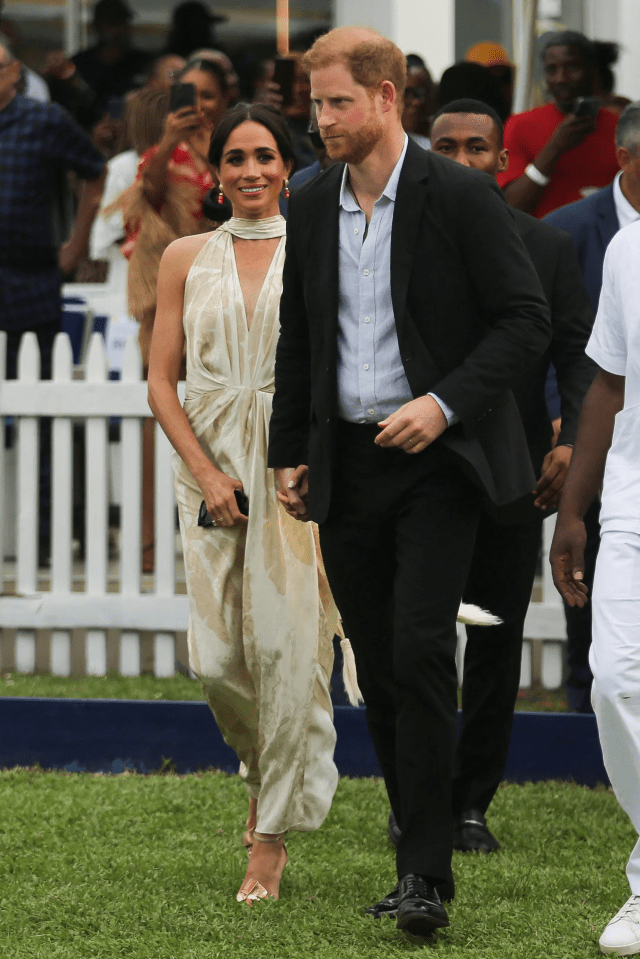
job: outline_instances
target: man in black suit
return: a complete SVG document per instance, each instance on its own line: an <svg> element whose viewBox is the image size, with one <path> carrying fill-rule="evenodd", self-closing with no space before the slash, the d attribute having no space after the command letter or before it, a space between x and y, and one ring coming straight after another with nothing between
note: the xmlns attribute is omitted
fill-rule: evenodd
<svg viewBox="0 0 640 959"><path fill-rule="evenodd" d="M392 807L403 832L396 855L399 884L398 927L424 936L450 923L437 889L450 898L453 827L451 792L457 709L456 617L472 553L482 496L501 507L527 495L535 483L521 421L509 387L531 367L547 347L550 335L548 311L540 285L497 185L487 177L427 153L406 138L400 119L406 70L401 50L372 30L341 27L320 38L305 56L320 130L331 158L341 161L291 197L269 455L283 504L293 516L318 521L329 582L354 648L369 727Z"/></svg>
<svg viewBox="0 0 640 959"><path fill-rule="evenodd" d="M562 231L515 208L516 227L532 261L551 310L552 342L533 368L514 385L514 393L523 422L532 462L538 481L528 512L522 512L517 523L506 525L485 510L480 519L474 553L464 594L464 600L486 606L504 622L496 627L467 627L462 693L462 726L457 749L453 793L455 824L454 849L492 852L500 846L487 827L485 814L501 780L506 764L520 675L524 623L531 596L545 511L558 503L571 456L581 405L597 369L584 351L593 325L593 315L572 238ZM445 106L433 118L430 149L461 164L495 176L508 168L508 152L503 146L503 125L493 109L480 101L460 99ZM562 427L555 447L551 447L553 431L545 400L545 384L550 362L555 365L562 402Z"/></svg>

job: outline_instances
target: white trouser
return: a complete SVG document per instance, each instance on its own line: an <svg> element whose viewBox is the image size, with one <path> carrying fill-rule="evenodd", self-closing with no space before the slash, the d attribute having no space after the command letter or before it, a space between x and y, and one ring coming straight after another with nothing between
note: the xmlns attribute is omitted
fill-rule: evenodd
<svg viewBox="0 0 640 959"><path fill-rule="evenodd" d="M640 835L640 534L626 532L608 531L603 533L596 569L593 591L593 618L590 663L594 677L592 701L597 720L605 767L617 799ZM640 839L634 847L627 865L627 875L632 894L640 896Z"/></svg>

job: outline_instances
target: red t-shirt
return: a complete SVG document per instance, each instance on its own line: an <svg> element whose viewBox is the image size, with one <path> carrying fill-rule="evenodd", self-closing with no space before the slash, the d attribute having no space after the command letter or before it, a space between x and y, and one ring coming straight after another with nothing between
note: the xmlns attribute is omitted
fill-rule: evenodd
<svg viewBox="0 0 640 959"><path fill-rule="evenodd" d="M607 185L613 180L619 169L616 159L614 137L618 116L609 110L600 109L597 119L596 130L578 146L560 156L550 182L546 188L537 207L532 211L533 215L540 218L560 207L583 198L593 190ZM552 103L545 106L512 116L507 120L505 128L505 146L509 151L509 166L506 172L498 174L498 182L503 188L524 174L526 168L546 144L554 131L566 116Z"/></svg>

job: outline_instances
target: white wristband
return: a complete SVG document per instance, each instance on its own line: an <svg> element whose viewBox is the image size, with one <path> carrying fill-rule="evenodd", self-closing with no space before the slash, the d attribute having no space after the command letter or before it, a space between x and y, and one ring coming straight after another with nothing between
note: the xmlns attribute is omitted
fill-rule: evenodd
<svg viewBox="0 0 640 959"><path fill-rule="evenodd" d="M537 169L533 163L530 163L525 170L525 175L537 185L545 188L550 182L550 178Z"/></svg>

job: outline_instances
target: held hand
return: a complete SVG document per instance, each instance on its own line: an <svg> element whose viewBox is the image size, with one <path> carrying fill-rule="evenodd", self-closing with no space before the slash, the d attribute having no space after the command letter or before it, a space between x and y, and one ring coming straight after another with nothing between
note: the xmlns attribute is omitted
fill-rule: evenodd
<svg viewBox="0 0 640 959"><path fill-rule="evenodd" d="M234 493L235 489L244 489L241 481L230 477L216 469L212 468L211 472L199 483L209 513L218 526L229 527L247 524L249 518L240 513Z"/></svg>
<svg viewBox="0 0 640 959"><path fill-rule="evenodd" d="M304 464L296 468L276 468L274 472L276 484L278 501L282 504L287 513L296 519L307 523L310 519L307 508L308 494L308 467Z"/></svg>
<svg viewBox="0 0 640 959"><path fill-rule="evenodd" d="M582 116L578 117L574 114L570 113L555 130L550 141L559 153L563 153L573 149L581 144L596 128L597 118L589 116Z"/></svg>
<svg viewBox="0 0 640 959"><path fill-rule="evenodd" d="M542 473L534 491L537 497L533 504L543 511L550 507L555 507L559 504L562 491L571 459L572 448L567 446L557 446L548 453L543 462Z"/></svg>
<svg viewBox="0 0 640 959"><path fill-rule="evenodd" d="M588 589L582 581L584 573L584 550L586 542L586 532L583 520L577 516L568 517L563 516L558 520L550 552L550 561L555 585L563 598L572 607L584 607L587 602Z"/></svg>
<svg viewBox="0 0 640 959"><path fill-rule="evenodd" d="M173 148L186 139L199 127L198 116L196 108L187 106L166 115L163 137L164 143Z"/></svg>
<svg viewBox="0 0 640 959"><path fill-rule="evenodd" d="M376 444L384 448L401 447L405 452L413 454L421 452L443 433L449 424L442 410L433 397L427 395L411 400L378 424L382 430L375 439Z"/></svg>

